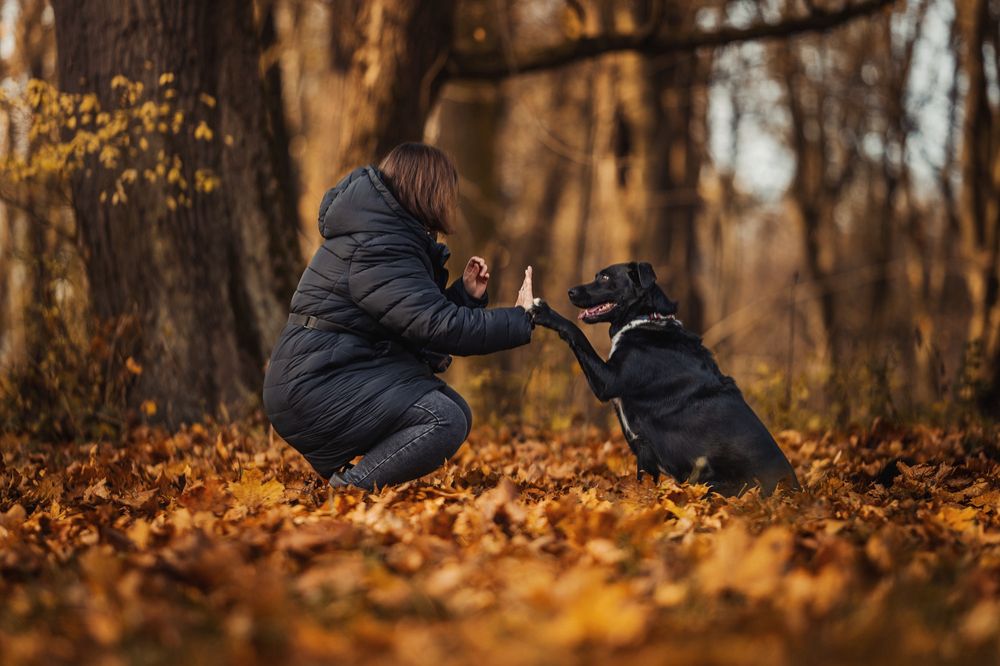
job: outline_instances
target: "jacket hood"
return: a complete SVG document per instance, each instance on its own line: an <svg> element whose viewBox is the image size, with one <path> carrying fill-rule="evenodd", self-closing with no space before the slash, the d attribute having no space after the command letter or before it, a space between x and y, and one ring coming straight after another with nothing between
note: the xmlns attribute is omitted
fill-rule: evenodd
<svg viewBox="0 0 1000 666"><path fill-rule="evenodd" d="M362 232L391 232L410 231L430 240L430 236L419 222L405 210L386 185L377 169L371 165L355 169L324 195L319 212L319 231L325 239Z"/></svg>

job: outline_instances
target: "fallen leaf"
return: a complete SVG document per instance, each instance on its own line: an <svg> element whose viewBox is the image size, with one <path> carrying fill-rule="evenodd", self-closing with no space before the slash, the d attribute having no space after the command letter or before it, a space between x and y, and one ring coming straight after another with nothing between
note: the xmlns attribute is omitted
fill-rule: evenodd
<svg viewBox="0 0 1000 666"><path fill-rule="evenodd" d="M251 511L275 504L282 498L285 486L275 479L264 481L261 472L255 468L244 470L239 481L229 483L228 489L238 503L243 507Z"/></svg>

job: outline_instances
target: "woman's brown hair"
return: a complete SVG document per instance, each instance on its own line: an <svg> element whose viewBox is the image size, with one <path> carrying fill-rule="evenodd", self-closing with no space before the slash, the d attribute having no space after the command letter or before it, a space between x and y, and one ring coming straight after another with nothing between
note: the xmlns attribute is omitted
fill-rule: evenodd
<svg viewBox="0 0 1000 666"><path fill-rule="evenodd" d="M404 143L395 147L381 162L379 169L402 206L430 231L448 234L453 231L453 222L458 196L458 173L452 161L443 151L423 143Z"/></svg>

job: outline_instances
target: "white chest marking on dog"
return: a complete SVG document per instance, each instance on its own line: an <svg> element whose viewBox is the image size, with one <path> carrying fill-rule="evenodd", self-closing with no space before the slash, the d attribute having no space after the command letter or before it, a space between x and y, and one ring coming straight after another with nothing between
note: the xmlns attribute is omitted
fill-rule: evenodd
<svg viewBox="0 0 1000 666"><path fill-rule="evenodd" d="M645 325L649 325L661 327L668 324L682 326L681 322L672 315L662 316L657 318L647 317L643 317L632 320L626 324L613 336L611 350L609 354L609 359L614 353L622 336L627 332Z"/></svg>
<svg viewBox="0 0 1000 666"><path fill-rule="evenodd" d="M613 336L611 350L609 354L609 360L614 353L622 336L627 332L645 325L650 325L660 327L664 326L668 324L681 326L681 322L672 315L667 316L643 317L632 320L625 325ZM632 429L625 414L623 406L620 398L613 398L612 402L615 408L627 439L632 442L636 437L636 433Z"/></svg>
<svg viewBox="0 0 1000 666"><path fill-rule="evenodd" d="M620 398L613 398L612 401L617 413L628 441L634 440L636 436L635 432L631 428L624 411Z"/></svg>

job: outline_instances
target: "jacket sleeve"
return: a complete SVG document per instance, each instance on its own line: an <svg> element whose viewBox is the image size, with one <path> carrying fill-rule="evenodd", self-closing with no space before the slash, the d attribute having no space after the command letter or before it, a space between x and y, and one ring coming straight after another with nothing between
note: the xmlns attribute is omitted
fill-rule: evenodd
<svg viewBox="0 0 1000 666"><path fill-rule="evenodd" d="M446 297L453 303L460 306L475 308L485 308L489 303L488 292L485 292L481 298L477 299L468 294L464 286L461 276L451 284L445 292Z"/></svg>
<svg viewBox="0 0 1000 666"><path fill-rule="evenodd" d="M422 248L403 236L385 235L370 239L353 253L348 273L348 286L351 297L360 308L386 328L416 346L440 353L463 355L486 354L523 345L530 341L531 327L529 314L521 307L486 309L459 306L447 298L431 277L421 257Z"/></svg>

